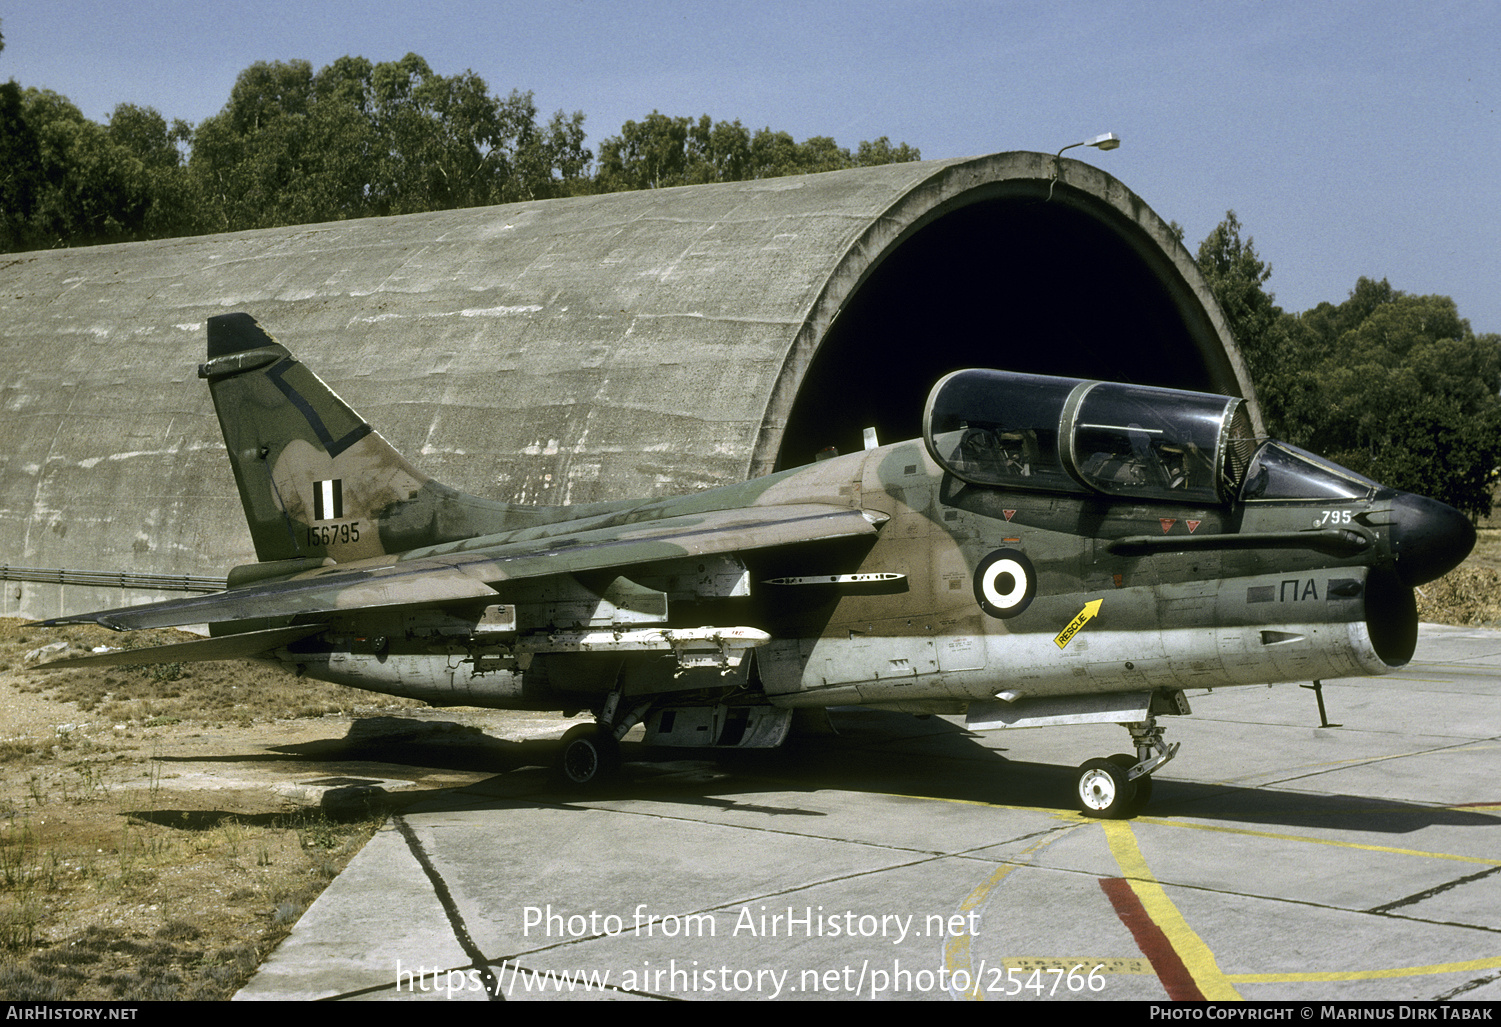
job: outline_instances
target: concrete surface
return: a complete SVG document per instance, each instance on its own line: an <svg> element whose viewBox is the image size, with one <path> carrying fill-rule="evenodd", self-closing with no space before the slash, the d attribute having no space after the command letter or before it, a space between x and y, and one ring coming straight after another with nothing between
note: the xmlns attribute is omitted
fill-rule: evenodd
<svg viewBox="0 0 1501 1027"><path fill-rule="evenodd" d="M386 825L315 903L238 999L959 999L1501 999L1501 676L1501 631L1423 626L1416 662L1389 677L1324 683L1331 727L1320 727L1313 693L1291 685L1195 693L1193 717L1168 719L1183 752L1159 773L1152 805L1134 821L1101 823L1071 812L1072 766L1122 748L1126 732L1112 726L969 735L955 721L852 710L835 712L839 738L808 740L792 751L626 765L626 780L610 794L584 800L556 791L544 769L524 765L410 808ZM520 721L517 737L536 734L537 723Z"/></svg>

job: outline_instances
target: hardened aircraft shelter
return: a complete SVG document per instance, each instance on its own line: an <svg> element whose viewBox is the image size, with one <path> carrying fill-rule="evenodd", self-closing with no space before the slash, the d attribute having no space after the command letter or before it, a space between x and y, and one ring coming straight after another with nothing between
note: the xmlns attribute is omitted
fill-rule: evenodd
<svg viewBox="0 0 1501 1027"><path fill-rule="evenodd" d="M23 579L34 569L215 576L254 558L207 388L196 378L210 315L248 311L426 472L462 490L514 502L557 504L688 492L807 462L825 448L858 449L867 426L884 442L916 436L927 389L947 371L972 366L1111 379L1251 396L1246 372L1205 283L1166 223L1122 184L1091 165L1042 153L1017 152L785 178L632 192L170 240L0 256L0 571L3 615L41 616L148 597L140 592Z"/></svg>

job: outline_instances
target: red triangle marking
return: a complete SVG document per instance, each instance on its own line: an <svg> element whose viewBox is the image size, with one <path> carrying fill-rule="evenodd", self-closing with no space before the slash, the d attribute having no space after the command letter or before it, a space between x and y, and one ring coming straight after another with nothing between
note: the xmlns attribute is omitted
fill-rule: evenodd
<svg viewBox="0 0 1501 1027"><path fill-rule="evenodd" d="M1164 534L1168 533L1176 522L1177 518L1160 518L1160 523Z"/></svg>

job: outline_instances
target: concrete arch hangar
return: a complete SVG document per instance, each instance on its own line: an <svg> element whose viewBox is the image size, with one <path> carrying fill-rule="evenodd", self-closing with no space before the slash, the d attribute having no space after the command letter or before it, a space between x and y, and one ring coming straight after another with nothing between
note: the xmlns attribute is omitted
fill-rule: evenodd
<svg viewBox="0 0 1501 1027"><path fill-rule="evenodd" d="M796 466L830 445L845 453L862 445L861 429L875 426L881 443L917 436L925 394L942 375L962 367L980 367L1155 385L1247 397L1259 429L1251 382L1221 313L1192 259L1164 222L1124 185L1091 165L1038 153L1015 152L941 164L878 216L834 268L777 382L753 465L756 470Z"/></svg>
<svg viewBox="0 0 1501 1027"><path fill-rule="evenodd" d="M208 391L196 377L211 315L249 312L426 473L458 489L503 501L554 505L680 494L807 462L823 449L858 450L867 426L884 442L917 437L926 393L946 372L974 366L1252 395L1242 364L1206 285L1167 225L1121 183L1086 163L1020 152L766 180L650 190L127 244L6 255L0 327L0 566L183 575L220 573L253 557ZM64 595L56 584L7 587L0 614L46 615L59 609L145 598L108 590Z"/></svg>

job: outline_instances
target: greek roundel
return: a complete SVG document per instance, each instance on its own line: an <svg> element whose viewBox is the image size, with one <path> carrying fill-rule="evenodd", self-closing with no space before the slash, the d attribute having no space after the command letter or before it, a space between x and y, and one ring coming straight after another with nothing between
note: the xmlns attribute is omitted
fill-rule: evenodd
<svg viewBox="0 0 1501 1027"><path fill-rule="evenodd" d="M1036 573L1028 558L1018 550L1002 549L993 552L984 558L976 568L973 581L975 598L984 611L993 617L1006 618L1017 616L1027 608L1036 593Z"/></svg>

